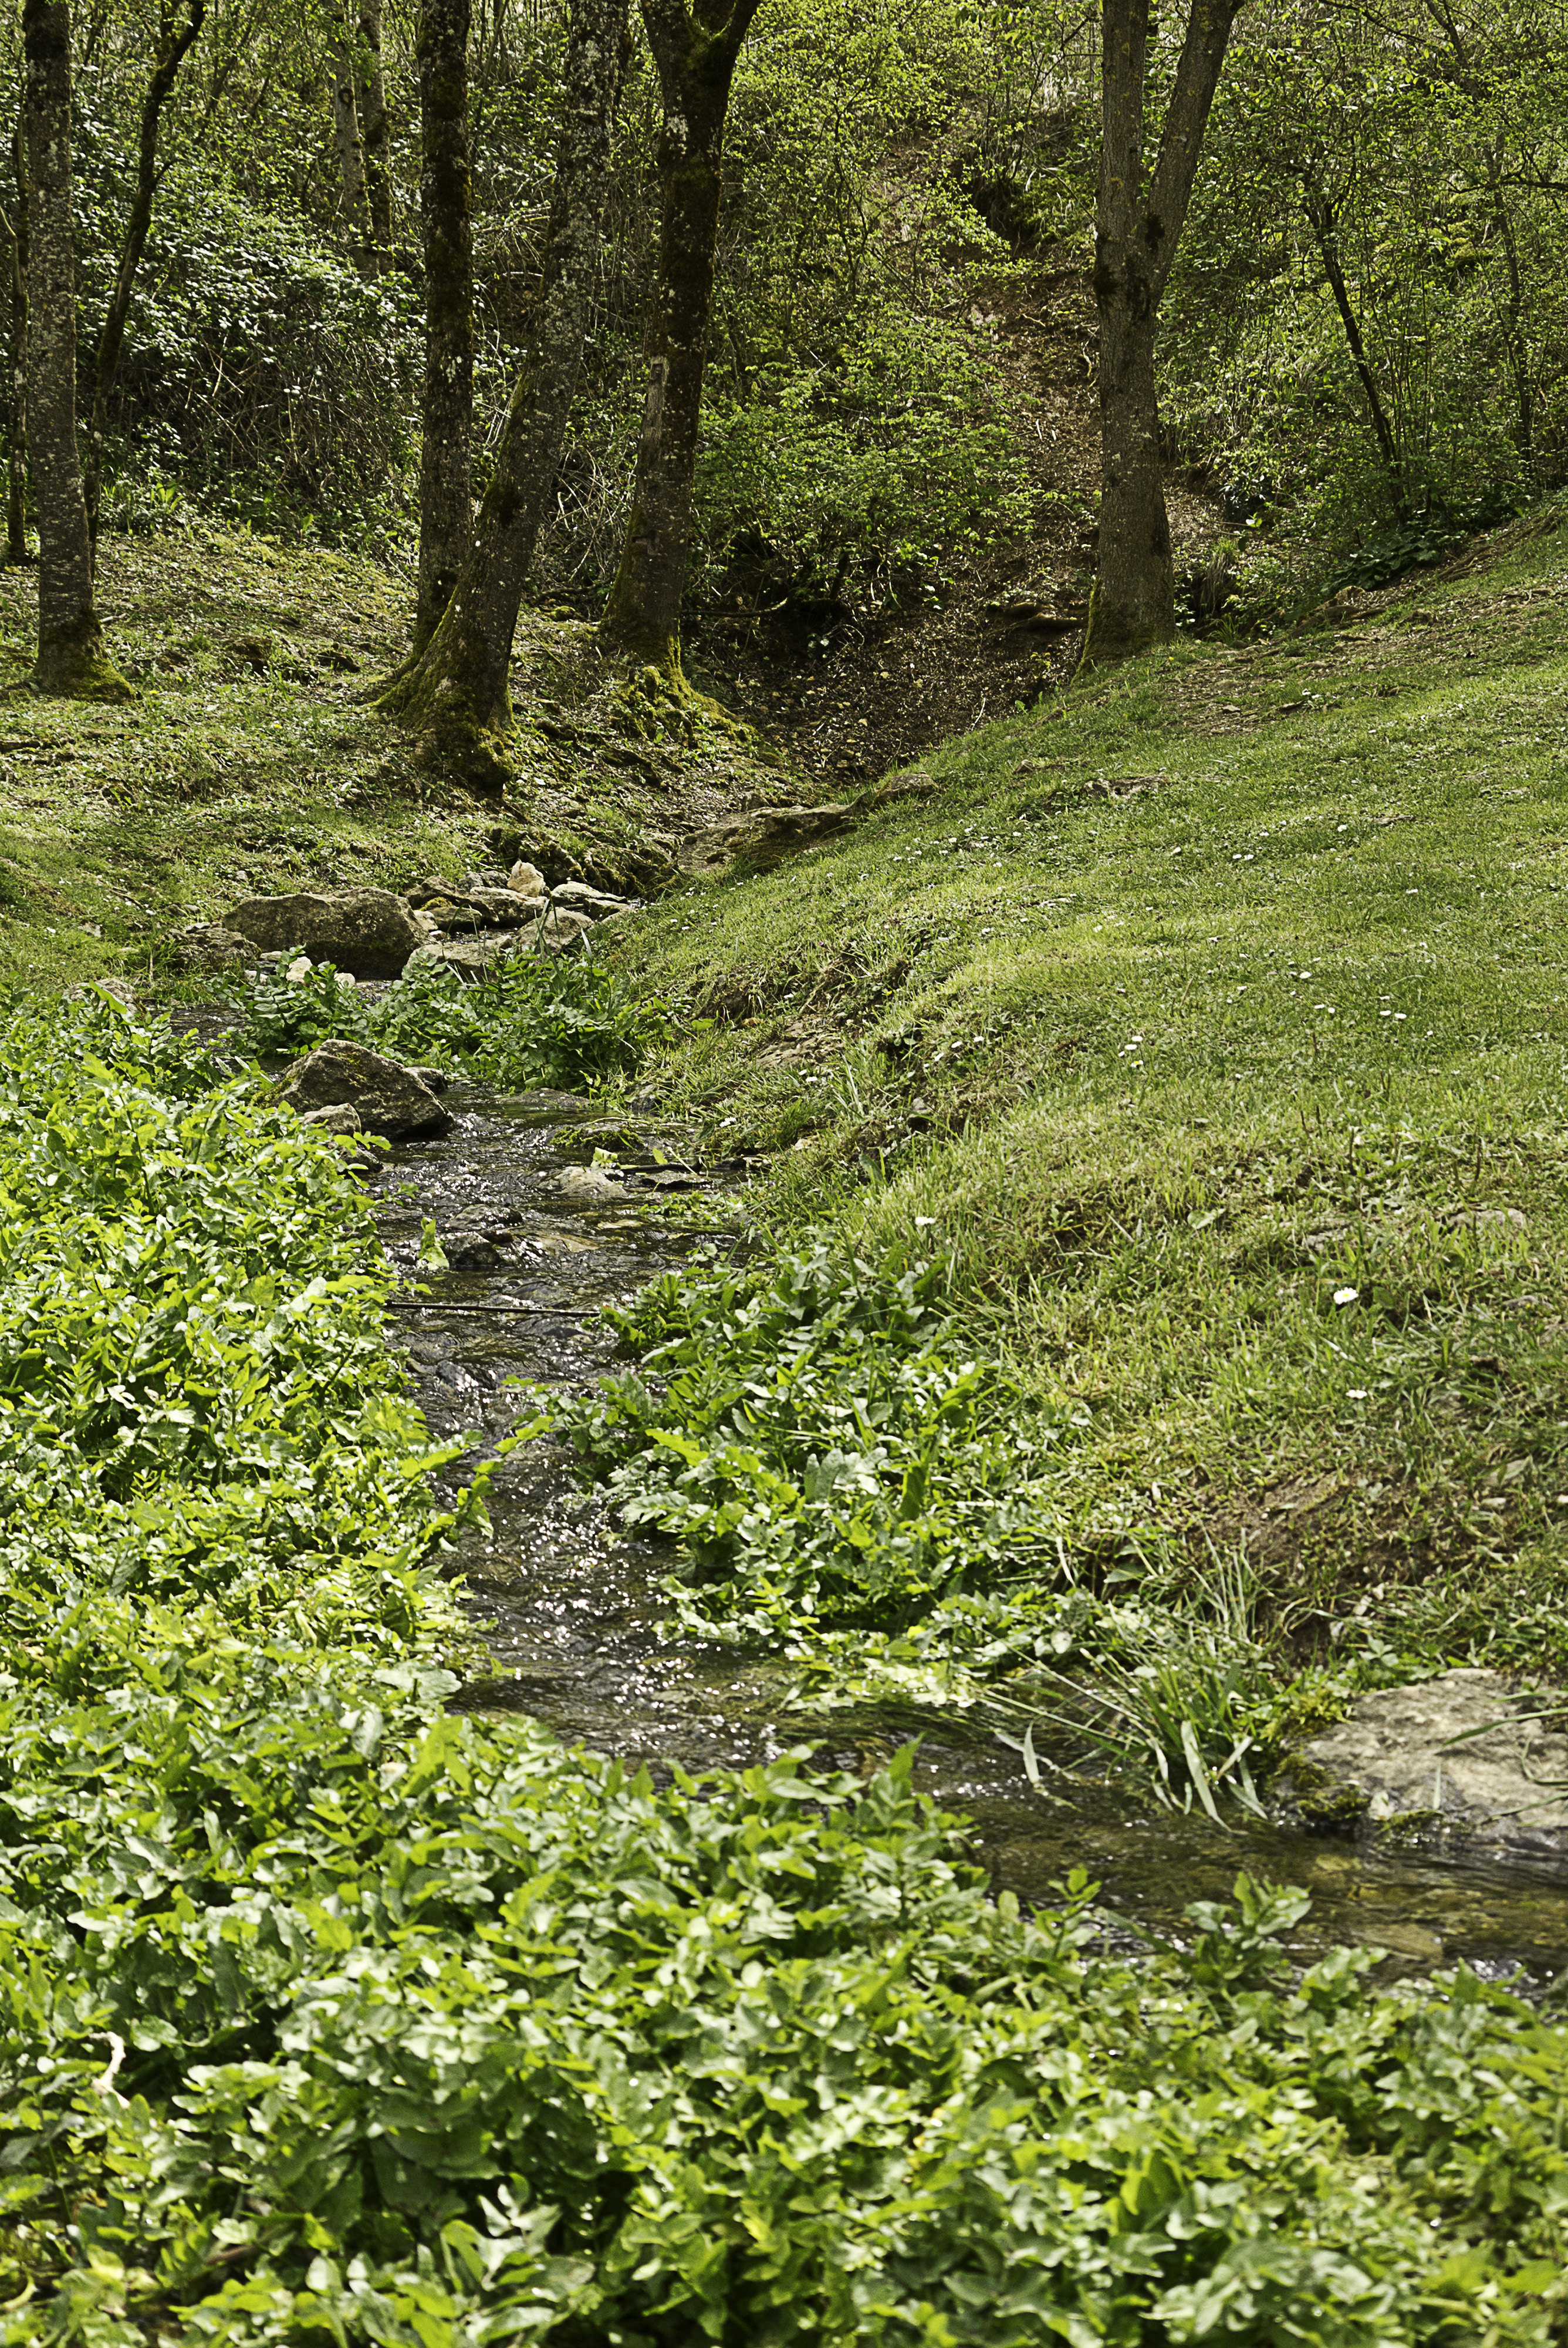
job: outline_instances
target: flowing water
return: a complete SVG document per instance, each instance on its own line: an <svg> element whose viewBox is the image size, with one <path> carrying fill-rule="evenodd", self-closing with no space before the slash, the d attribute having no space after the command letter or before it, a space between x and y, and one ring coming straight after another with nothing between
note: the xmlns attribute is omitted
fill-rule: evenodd
<svg viewBox="0 0 1568 2348"><path fill-rule="evenodd" d="M465 1691L467 1705L527 1712L593 1751L692 1769L753 1764L809 1741L842 1767L870 1769L917 1728L922 1786L972 1821L975 1843L999 1884L1036 1900L1078 1865L1100 1884L1114 1936L1178 1931L1188 1901L1227 1895L1239 1869L1310 1890L1315 1906L1296 1936L1304 1953L1341 1941L1375 1941L1392 1952L1389 1969L1416 1972L1462 1956L1484 1974L1536 1989L1568 1963L1568 1876L1542 1869L1479 1866L1249 1825L1226 1832L1102 1786L1072 1781L1070 1799L1031 1789L1014 1754L981 1729L872 1715L814 1724L786 1709L784 1678L766 1666L661 1639L660 1581L671 1561L653 1543L622 1537L575 1485L560 1452L538 1442L504 1463L491 1489L489 1534L467 1536L460 1556L467 1600L495 1656L495 1676ZM692 1226L672 1231L648 1214L652 1186L700 1190L702 1180L644 1152L622 1195L568 1197L562 1171L591 1152L593 1111L562 1095L505 1098L454 1086L455 1125L441 1139L398 1149L378 1188L383 1238L412 1282L423 1225L433 1218L452 1267L399 1296L394 1314L432 1431L505 1433L523 1413L512 1380L581 1385L610 1360L613 1341L596 1312L682 1260L694 1242ZM679 1137L665 1132L666 1155L677 1159Z"/></svg>

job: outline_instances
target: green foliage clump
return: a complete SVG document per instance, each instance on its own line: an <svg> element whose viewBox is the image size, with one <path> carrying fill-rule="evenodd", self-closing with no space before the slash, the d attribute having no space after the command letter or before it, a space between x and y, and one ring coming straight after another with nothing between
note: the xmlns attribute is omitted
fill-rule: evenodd
<svg viewBox="0 0 1568 2348"><path fill-rule="evenodd" d="M575 1447L603 1474L623 1519L681 1537L690 1560L692 1607L706 1625L771 1639L811 1623L901 1629L951 1594L1023 1578L1052 1557L1053 1516L1040 1489L1044 1460L1072 1422L1029 1405L1002 1366L966 1347L945 1303L946 1264L941 1259L886 1275L821 1251L756 1267L668 1273L609 1318L641 1363L562 1411Z"/></svg>
<svg viewBox="0 0 1568 2348"><path fill-rule="evenodd" d="M664 1021L661 1004L633 995L623 977L586 958L530 954L514 956L475 980L466 979L448 964L419 964L375 998L368 997L330 963L318 963L292 982L282 971L244 987L241 999L246 1016L237 1040L258 1055L306 1051L331 1038L354 1039L392 1054L462 1073L506 1090L548 1086L587 1090L635 1072Z"/></svg>
<svg viewBox="0 0 1568 2348"><path fill-rule="evenodd" d="M177 1650L266 1631L319 1653L341 1645L385 1662L456 1620L420 1562L445 1519L412 1476L429 1453L422 1419L405 1399L379 1328L391 1273L368 1265L369 1214L339 1167L290 1117L201 1056L120 1025L118 1008L105 1005L67 1017L15 1012L0 1039L7 1086L0 1114L0 1492L8 1669L24 1684L42 1675L77 1688L128 1667L159 1676L159 1609L179 1608L182 1625L167 1635Z"/></svg>
<svg viewBox="0 0 1568 2348"><path fill-rule="evenodd" d="M702 524L715 564L750 538L761 542L796 597L806 601L836 595L852 573L864 582L912 572L929 576L958 551L1025 527L1030 514L1028 486L1011 419L999 410L990 373L957 331L938 321L890 320L852 337L833 365L813 367L793 364L759 377L747 402L712 404L706 416L697 485Z"/></svg>

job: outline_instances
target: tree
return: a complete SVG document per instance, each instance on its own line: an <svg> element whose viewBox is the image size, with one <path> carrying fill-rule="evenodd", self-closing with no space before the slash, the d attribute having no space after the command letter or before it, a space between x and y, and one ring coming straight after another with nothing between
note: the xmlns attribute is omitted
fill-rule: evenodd
<svg viewBox="0 0 1568 2348"><path fill-rule="evenodd" d="M97 347L93 374L84 487L90 541L96 549L108 402L122 354L127 319L160 178L158 151L161 115L185 58L201 34L208 0L183 0L183 21L180 0L161 0L155 59L143 100L139 124L137 180L116 275Z"/></svg>
<svg viewBox="0 0 1568 2348"><path fill-rule="evenodd" d="M328 38L332 88L333 145L337 169L339 220L342 232L362 271L365 268L370 229L365 153L358 105L355 42L341 0L333 0Z"/></svg>
<svg viewBox="0 0 1568 2348"><path fill-rule="evenodd" d="M71 164L72 86L68 0L25 0L23 19L27 157L30 180L27 417L40 546L38 652L30 682L38 692L66 696L128 697L130 689L108 660L94 600L92 551L77 447L76 417L77 336Z"/></svg>
<svg viewBox="0 0 1568 2348"><path fill-rule="evenodd" d="M517 618L539 528L551 491L579 366L595 280L612 126L624 64L627 0L571 0L557 165L539 289L528 324L525 358L511 396L490 479L476 519L473 543L430 642L384 688L377 705L389 714L429 727L432 752L477 788L497 787L508 773L495 739L510 723L508 676Z"/></svg>
<svg viewBox="0 0 1568 2348"><path fill-rule="evenodd" d="M415 629L415 654L428 644L446 609L472 541L471 443L474 363L472 200L469 140L467 57L470 0L422 0L416 37L422 129L421 210L425 284L426 328L420 484L420 544Z"/></svg>
<svg viewBox="0 0 1568 2348"><path fill-rule="evenodd" d="M1240 0L1193 0L1152 180L1145 187L1143 162L1146 67L1153 0L1102 0L1102 141L1097 207L1094 281L1098 313L1102 478L1098 560L1082 654L1085 664L1126 657L1174 635L1174 571L1162 476L1154 357L1157 314L1191 197L1202 142Z"/></svg>
<svg viewBox="0 0 1568 2348"><path fill-rule="evenodd" d="M761 0L641 0L661 86L664 118L659 149L661 215L653 334L631 505L618 570L600 632L606 650L632 656L680 679L679 619L685 581L721 201L723 133L735 63Z"/></svg>
<svg viewBox="0 0 1568 2348"><path fill-rule="evenodd" d="M392 186L389 154L389 129L382 54L382 0L361 0L357 10L356 104L363 148L368 232L367 264L372 274L380 273L390 259L392 233Z"/></svg>
<svg viewBox="0 0 1568 2348"><path fill-rule="evenodd" d="M10 325L9 355L10 392L7 441L6 564L22 566L27 560L26 523L28 221L29 199L26 172L24 107L19 107L14 124L12 142L15 198L14 220L6 222L10 246Z"/></svg>

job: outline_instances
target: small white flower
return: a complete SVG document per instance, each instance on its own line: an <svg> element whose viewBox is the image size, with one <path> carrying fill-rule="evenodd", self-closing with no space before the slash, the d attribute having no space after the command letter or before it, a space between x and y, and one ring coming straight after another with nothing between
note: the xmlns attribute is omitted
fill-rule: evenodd
<svg viewBox="0 0 1568 2348"><path fill-rule="evenodd" d="M1353 1286L1345 1286L1334 1291L1333 1302L1337 1307L1344 1307L1358 1301L1358 1290Z"/></svg>
<svg viewBox="0 0 1568 2348"><path fill-rule="evenodd" d="M937 1218L930 1216L917 1216L914 1219L916 1229L922 1229L933 1227Z"/></svg>
<svg viewBox="0 0 1568 2348"><path fill-rule="evenodd" d="M1348 1398L1359 1400L1368 1398L1369 1390L1360 1389L1348 1389Z"/></svg>

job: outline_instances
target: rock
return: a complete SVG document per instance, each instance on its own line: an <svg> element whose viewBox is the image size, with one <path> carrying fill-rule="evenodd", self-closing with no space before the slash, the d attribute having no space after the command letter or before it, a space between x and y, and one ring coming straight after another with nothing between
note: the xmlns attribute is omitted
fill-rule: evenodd
<svg viewBox="0 0 1568 2348"><path fill-rule="evenodd" d="M470 892L470 901L483 912L487 923L502 926L517 926L533 919L538 910L537 903L510 890L509 886L503 884L497 887L487 886Z"/></svg>
<svg viewBox="0 0 1568 2348"><path fill-rule="evenodd" d="M351 1101L342 1101L332 1106L305 1110L301 1114L299 1121L330 1135L359 1134L364 1128L359 1109Z"/></svg>
<svg viewBox="0 0 1568 2348"><path fill-rule="evenodd" d="M501 1251L481 1232L460 1231L446 1235L444 1242L448 1269L469 1272L494 1270L501 1265L504 1260Z"/></svg>
<svg viewBox="0 0 1568 2348"><path fill-rule="evenodd" d="M555 904L587 915L591 920L598 920L626 911L627 900L591 888L586 882L571 880L558 887L552 894Z"/></svg>
<svg viewBox="0 0 1568 2348"><path fill-rule="evenodd" d="M322 894L303 894L248 901L223 915L223 925L262 951L301 951L364 979L395 978L425 935L405 899L385 891L351 887Z"/></svg>
<svg viewBox="0 0 1568 2348"><path fill-rule="evenodd" d="M444 963L469 976L478 976L489 972L513 951L515 934L479 933L456 939L429 939L421 944L404 965L404 976L424 964Z"/></svg>
<svg viewBox="0 0 1568 2348"><path fill-rule="evenodd" d="M591 1204L623 1200L626 1195L622 1183L604 1169L590 1167L569 1167L557 1178L559 1189L566 1198L577 1204Z"/></svg>
<svg viewBox="0 0 1568 2348"><path fill-rule="evenodd" d="M237 961L255 961L256 950L250 939L234 930L217 924L197 924L177 934L172 942L172 957L179 970L193 972L222 967Z"/></svg>
<svg viewBox="0 0 1568 2348"><path fill-rule="evenodd" d="M301 983L314 966L309 957L302 954L288 963L284 974L287 983L293 984Z"/></svg>
<svg viewBox="0 0 1568 2348"><path fill-rule="evenodd" d="M533 863L524 860L519 860L512 866L507 883L509 890L525 898L538 899L545 894L546 885L542 873Z"/></svg>
<svg viewBox="0 0 1568 2348"><path fill-rule="evenodd" d="M677 858L681 870L693 877L712 880L742 861L751 870L764 870L844 831L902 798L927 798L938 788L933 778L921 769L894 777L850 802L816 807L778 806L753 808L722 819L718 824L684 840Z"/></svg>
<svg viewBox="0 0 1568 2348"><path fill-rule="evenodd" d="M451 1125L451 1117L427 1086L409 1069L356 1043L336 1040L320 1045L295 1066L281 1099L301 1114L348 1105L357 1110L363 1128L395 1140L443 1132Z"/></svg>
<svg viewBox="0 0 1568 2348"><path fill-rule="evenodd" d="M548 951L558 953L565 951L594 924L586 913L552 902L542 912L540 922L530 934L530 942L538 941Z"/></svg>
<svg viewBox="0 0 1568 2348"><path fill-rule="evenodd" d="M1305 1825L1431 1842L1480 1856L1568 1860L1568 1736L1560 1705L1521 1694L1497 1671L1460 1668L1419 1684L1361 1695L1345 1720L1300 1748L1275 1786Z"/></svg>
<svg viewBox="0 0 1568 2348"><path fill-rule="evenodd" d="M527 922L536 909L504 884L493 887L457 886L434 879L415 883L407 894L410 904L447 928L517 925Z"/></svg>
<svg viewBox="0 0 1568 2348"><path fill-rule="evenodd" d="M471 892L479 892L487 890L506 890L510 883L507 870L497 868L484 868L467 874L465 885Z"/></svg>
<svg viewBox="0 0 1568 2348"><path fill-rule="evenodd" d="M128 981L114 975L105 975L74 985L66 990L66 999L69 1001L84 1001L95 994L109 997L124 1013L135 1016L138 1007L134 992Z"/></svg>
<svg viewBox="0 0 1568 2348"><path fill-rule="evenodd" d="M449 1080L447 1071L425 1064L409 1064L409 1072L420 1080L432 1093L439 1094L446 1088Z"/></svg>

